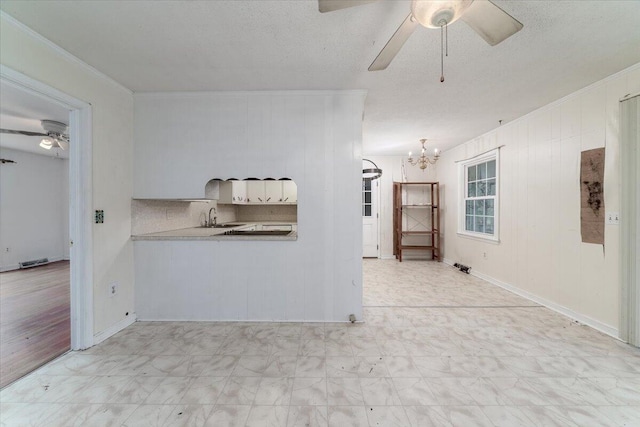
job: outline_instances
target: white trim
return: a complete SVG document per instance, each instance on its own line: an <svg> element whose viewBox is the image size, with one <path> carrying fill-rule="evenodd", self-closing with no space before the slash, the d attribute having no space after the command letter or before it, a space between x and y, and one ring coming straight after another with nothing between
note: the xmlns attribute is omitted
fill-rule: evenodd
<svg viewBox="0 0 640 427"><path fill-rule="evenodd" d="M73 243L70 249L70 257L75 261L71 265L72 291L71 295L72 307L71 318L73 331L74 325L79 334L72 335L71 348L75 350L88 348L94 345L93 336L93 268L92 200L92 115L91 106L71 111L69 127L70 141L82 141L82 144L70 144L69 181L69 199L70 205L69 212L70 216L69 237Z"/></svg>
<svg viewBox="0 0 640 427"><path fill-rule="evenodd" d="M637 146L640 141L640 131L637 117L631 118L631 122L627 122L628 116L624 112L634 112L640 116L640 99L634 99L636 96L627 96L619 102L620 144L620 166L619 171L621 184L620 203L620 260L619 264L620 272L620 309L619 322L620 326L619 337L624 341L635 346L640 346L640 260L640 236L638 232L640 225L640 204L638 179L640 175L640 151Z"/></svg>
<svg viewBox="0 0 640 427"><path fill-rule="evenodd" d="M93 345L93 253L91 213L92 205L92 130L91 105L12 69L0 64L0 77L4 82L33 95L41 97L49 102L55 102L71 110L69 120L70 149L69 166L69 237L74 243L70 250L71 324L71 349L76 350L88 348Z"/></svg>
<svg viewBox="0 0 640 427"><path fill-rule="evenodd" d="M460 237L468 237L477 240L497 244L501 241L499 240L500 222L500 189L501 185L500 170L500 146L458 163L458 220L457 235ZM496 193L494 197L494 231L493 235L486 234L467 231L465 228L466 224L466 199L467 183L466 169L467 167L491 161L493 158L496 163Z"/></svg>
<svg viewBox="0 0 640 427"><path fill-rule="evenodd" d="M264 319L240 319L236 318L226 319L202 319L168 318L136 318L135 322L203 322L218 323L222 322L229 323L241 323L245 322L258 323L333 323L344 323L348 324L352 322L345 320L343 321L339 320L334 320L318 319L314 320L296 319L284 319L280 320ZM361 319L357 319L355 323L365 323L365 321Z"/></svg>
<svg viewBox="0 0 640 427"><path fill-rule="evenodd" d="M73 109L80 109L88 106L91 104L73 97L65 93L10 68L0 63L0 78L5 79L7 83L16 88L27 91L31 94L42 97L49 102L55 102L62 107Z"/></svg>
<svg viewBox="0 0 640 427"><path fill-rule="evenodd" d="M458 163L462 162L467 163L472 163L472 161L483 156L488 154L494 151L494 150L498 150L505 147L507 145L501 145L482 152L471 157L470 158L458 160L454 161L454 163Z"/></svg>
<svg viewBox="0 0 640 427"><path fill-rule="evenodd" d="M87 71L96 76L107 81L119 89L124 91L132 96L133 91L127 88L120 83L85 62L32 29L5 12L0 10L0 18L6 21L26 34L36 40L42 43L59 55L71 62L82 67Z"/></svg>
<svg viewBox="0 0 640 427"><path fill-rule="evenodd" d="M118 322L112 325L108 328L96 334L92 337L94 345L96 345L116 334L137 321L135 313L131 313L130 315L124 318Z"/></svg>
<svg viewBox="0 0 640 427"><path fill-rule="evenodd" d="M618 339L618 329L585 315L536 295L512 285L494 278L483 273L478 272L472 268L470 274L492 284L518 295L531 301L539 304L547 308L595 329L608 335ZM454 261L444 258L443 262L449 265L453 266Z"/></svg>

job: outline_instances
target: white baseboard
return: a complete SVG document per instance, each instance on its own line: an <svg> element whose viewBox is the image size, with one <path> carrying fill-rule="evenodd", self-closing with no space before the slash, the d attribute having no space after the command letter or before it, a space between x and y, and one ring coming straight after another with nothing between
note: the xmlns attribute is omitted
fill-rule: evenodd
<svg viewBox="0 0 640 427"><path fill-rule="evenodd" d="M93 340L93 345L96 345L114 335L132 324L137 320L135 313L133 313L106 329L94 335Z"/></svg>
<svg viewBox="0 0 640 427"><path fill-rule="evenodd" d="M515 286L499 280L485 274L475 271L472 267L470 274L497 286L509 291L561 314L615 338L619 340L618 333L618 329L590 317L563 306L554 302L538 296ZM443 262L453 267L454 261L444 258Z"/></svg>
<svg viewBox="0 0 640 427"><path fill-rule="evenodd" d="M162 318L137 318L136 321L141 322L209 322L214 323L218 322L231 323L285 323L352 323L347 320L303 320L287 319L285 320L269 319L198 319ZM356 323L364 323L364 320L356 320Z"/></svg>
<svg viewBox="0 0 640 427"><path fill-rule="evenodd" d="M4 266L0 266L0 272L4 272L8 271L19 270L21 265L17 264L12 264L10 265ZM59 256L57 257L45 257L49 259L49 263L60 261L66 259L64 258ZM45 265L47 264L43 264L41 265Z"/></svg>
<svg viewBox="0 0 640 427"><path fill-rule="evenodd" d="M13 265L9 265L0 267L0 272L3 272L17 270L20 268L19 264L11 264Z"/></svg>

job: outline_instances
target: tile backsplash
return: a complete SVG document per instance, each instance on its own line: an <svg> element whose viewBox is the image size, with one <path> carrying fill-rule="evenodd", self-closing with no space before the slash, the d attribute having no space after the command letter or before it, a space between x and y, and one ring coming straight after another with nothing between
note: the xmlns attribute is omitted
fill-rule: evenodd
<svg viewBox="0 0 640 427"><path fill-rule="evenodd" d="M238 205L237 218L238 221L272 221L297 222L297 205Z"/></svg>
<svg viewBox="0 0 640 427"><path fill-rule="evenodd" d="M174 200L139 200L134 199L131 206L132 214L132 234L136 235L194 227L204 224L208 217L209 210L213 207L217 208L217 219L219 223L236 221L236 208L231 205L223 205L217 206L217 201L194 202Z"/></svg>
<svg viewBox="0 0 640 427"><path fill-rule="evenodd" d="M131 204L132 220L132 235L144 234L202 226L208 218L209 210L215 206L217 210L217 223L223 223L241 221L253 222L262 221L272 221L297 222L297 205L240 205L218 204L216 200L195 202L175 200L149 200L133 199Z"/></svg>

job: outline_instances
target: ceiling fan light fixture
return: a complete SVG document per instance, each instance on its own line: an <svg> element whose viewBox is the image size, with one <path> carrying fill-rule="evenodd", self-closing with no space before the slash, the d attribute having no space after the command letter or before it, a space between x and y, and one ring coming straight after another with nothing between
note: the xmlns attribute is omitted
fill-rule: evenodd
<svg viewBox="0 0 640 427"><path fill-rule="evenodd" d="M42 139L39 145L42 148L49 150L53 147L53 141L52 139L47 137Z"/></svg>
<svg viewBox="0 0 640 427"><path fill-rule="evenodd" d="M472 4L473 0L412 0L411 7L412 14L421 25L428 28L439 28L452 23L459 19L467 8Z"/></svg>

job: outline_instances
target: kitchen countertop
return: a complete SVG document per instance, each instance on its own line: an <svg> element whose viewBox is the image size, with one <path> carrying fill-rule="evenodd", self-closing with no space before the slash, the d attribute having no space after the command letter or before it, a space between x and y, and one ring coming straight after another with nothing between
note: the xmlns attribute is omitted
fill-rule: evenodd
<svg viewBox="0 0 640 427"><path fill-rule="evenodd" d="M232 235L224 235L225 231L244 229L254 226L263 225L271 226L278 225L296 225L295 223L278 221L252 222L236 222L229 224L243 224L236 227L214 228L201 226L160 232L135 235L131 236L133 241L142 240L202 240L225 241L293 241L297 240L297 231L293 231L285 236L254 236Z"/></svg>

